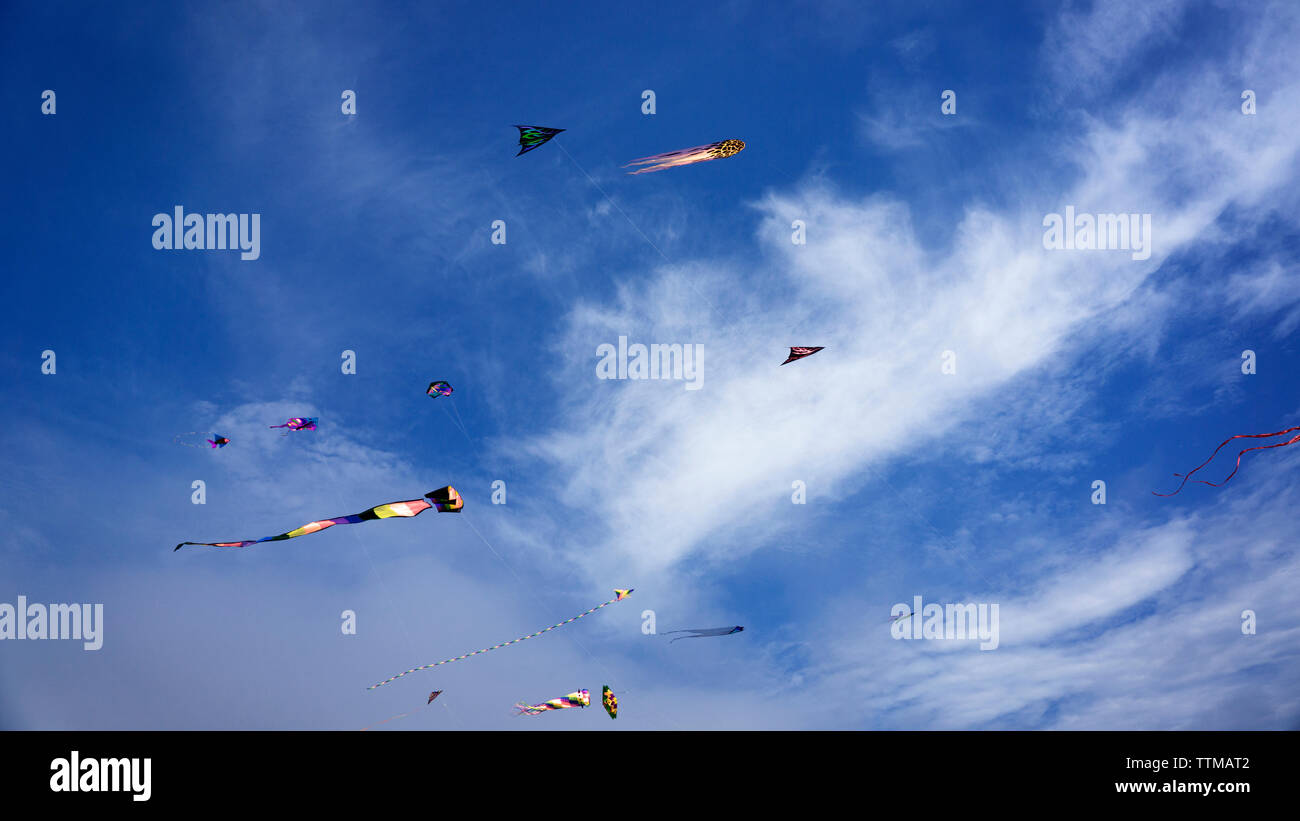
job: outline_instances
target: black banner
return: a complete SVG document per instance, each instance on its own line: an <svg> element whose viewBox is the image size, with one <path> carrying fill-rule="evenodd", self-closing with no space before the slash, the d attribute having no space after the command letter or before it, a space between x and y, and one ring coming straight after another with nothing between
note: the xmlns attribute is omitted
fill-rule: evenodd
<svg viewBox="0 0 1300 821"><path fill-rule="evenodd" d="M1218 811L1232 810L1257 797L1286 800L1297 761L1293 733L1061 733L1057 732L817 733L624 733L617 737L579 733L103 732L5 732L0 781L6 799L23 799L48 808L246 808L287 801L300 808L338 808L338 802L368 802L394 810L405 801L428 808L462 806L467 800L493 807L543 808L567 803L586 812L617 813L630 802L639 810L762 805L770 800L852 802L865 812L871 802L909 796L918 810L995 802L1002 808L1093 805L1184 808L1190 801Z"/></svg>

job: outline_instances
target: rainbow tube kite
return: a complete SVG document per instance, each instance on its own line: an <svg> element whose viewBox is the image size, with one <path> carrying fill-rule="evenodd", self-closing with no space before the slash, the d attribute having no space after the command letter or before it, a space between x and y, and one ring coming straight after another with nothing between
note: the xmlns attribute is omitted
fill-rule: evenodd
<svg viewBox="0 0 1300 821"><path fill-rule="evenodd" d="M461 660L483 653L518 643L530 639L577 620L608 605L625 599L634 589L615 589L616 597L566 620L555 624L531 634L502 643L441 661L412 668L371 686L366 690L372 690L392 682L411 673Z"/></svg>
<svg viewBox="0 0 1300 821"><path fill-rule="evenodd" d="M413 517L428 509L436 507L439 512L460 512L463 507L463 500L453 487L447 486L429 493L422 499L396 502L380 505L358 514L311 522L297 529L281 534L256 540L220 543L206 543L184 542L177 545L173 552L187 545L240 548L264 542L283 540L318 532L338 524L349 524L395 517Z"/></svg>
<svg viewBox="0 0 1300 821"><path fill-rule="evenodd" d="M535 705L531 705L520 702L515 705L519 715L538 715L545 712L573 707L580 707L585 708L590 706L590 694L588 690L585 689Z"/></svg>

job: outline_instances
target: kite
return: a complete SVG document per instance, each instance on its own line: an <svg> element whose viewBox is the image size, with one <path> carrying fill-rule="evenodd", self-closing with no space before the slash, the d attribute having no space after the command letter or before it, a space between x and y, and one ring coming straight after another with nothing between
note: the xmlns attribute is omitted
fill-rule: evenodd
<svg viewBox="0 0 1300 821"><path fill-rule="evenodd" d="M510 641L441 661L412 668L366 688L372 690L392 682L411 673L461 660L483 653L511 645L533 638L582 618L610 604L624 600L634 589L615 589L615 598L611 599L584 612L531 634L514 639Z"/></svg>
<svg viewBox="0 0 1300 821"><path fill-rule="evenodd" d="M299 418L295 417L288 420L286 424L274 426L267 426L270 428L287 428L291 431L309 430L314 432L317 428L318 418ZM287 431L281 435L289 435Z"/></svg>
<svg viewBox="0 0 1300 821"><path fill-rule="evenodd" d="M426 391L427 396L433 399L451 396L454 390L448 382L442 381L435 381L430 383ZM452 411L448 413L446 405L442 405L443 412L447 414L448 418L462 433L470 444L474 446L473 440L464 424L459 412L454 403L451 404Z"/></svg>
<svg viewBox="0 0 1300 821"><path fill-rule="evenodd" d="M690 636L681 636L668 642L670 643L687 638L710 637L728 635L744 631L744 626L734 626L732 627L726 627L707 629L685 629L681 630L667 631L664 635L672 633L689 632L695 634Z"/></svg>
<svg viewBox="0 0 1300 821"><path fill-rule="evenodd" d="M603 685L602 692L602 704L611 719L617 719L618 706L618 702L617 698L608 685Z"/></svg>
<svg viewBox="0 0 1300 821"><path fill-rule="evenodd" d="M909 612L905 614L901 614L897 616L892 616L889 621L891 624L897 621L900 621L911 617L916 614L913 612Z"/></svg>
<svg viewBox="0 0 1300 821"><path fill-rule="evenodd" d="M543 145L559 133L566 130L543 127L514 125L520 130L519 138L520 150L516 156L519 156Z"/></svg>
<svg viewBox="0 0 1300 821"><path fill-rule="evenodd" d="M368 731L371 727L380 725L400 718L409 716L419 712L427 708L437 696L444 692L440 690L434 690L429 696L425 706L420 707L407 713L399 714L386 719L364 728L360 731Z"/></svg>
<svg viewBox="0 0 1300 821"><path fill-rule="evenodd" d="M1230 437L1218 446L1207 460L1186 474L1173 474L1182 477L1182 481L1176 490L1168 494L1153 493L1153 495L1164 497L1173 496L1180 492L1192 474L1209 464L1221 449L1234 439L1243 438L1265 438L1278 436L1300 430L1300 425L1272 433L1252 434L1243 434ZM1226 484L1236 473L1240 467L1242 455L1251 451L1281 447L1300 442L1300 433L1287 441L1247 448L1239 452L1233 471L1220 484L1203 480L1195 480L1215 488Z"/></svg>
<svg viewBox="0 0 1300 821"><path fill-rule="evenodd" d="M540 704L532 705L520 702L515 705L518 711L517 715L537 715L549 711L576 707L587 708L590 704L590 696L589 691L584 689L561 697L549 700Z"/></svg>
<svg viewBox="0 0 1300 821"><path fill-rule="evenodd" d="M657 171L669 168L730 157L738 153L746 147L744 141L736 139L728 139L704 145L650 156L632 161L623 167L630 167L636 165L648 165L649 167L628 173L632 175Z"/></svg>
<svg viewBox="0 0 1300 821"><path fill-rule="evenodd" d="M184 542L177 545L173 552L186 545L240 548L264 542L284 540L318 532L338 524L349 524L395 517L413 517L428 509L436 507L439 512L460 512L463 507L463 499L453 487L449 486L428 493L421 499L395 502L377 506L358 514L311 522L297 529L278 535L255 540L219 543L206 543Z"/></svg>
<svg viewBox="0 0 1300 821"><path fill-rule="evenodd" d="M780 365L784 365L811 355L824 349L824 347L790 347L790 353L787 359Z"/></svg>
<svg viewBox="0 0 1300 821"><path fill-rule="evenodd" d="M215 433L210 435L214 438L203 440L213 449L223 447L231 441L227 438ZM203 436L198 432L186 432L188 433L179 434L174 437L174 442L189 447L201 447L201 445L194 442L183 441L183 437L192 437Z"/></svg>

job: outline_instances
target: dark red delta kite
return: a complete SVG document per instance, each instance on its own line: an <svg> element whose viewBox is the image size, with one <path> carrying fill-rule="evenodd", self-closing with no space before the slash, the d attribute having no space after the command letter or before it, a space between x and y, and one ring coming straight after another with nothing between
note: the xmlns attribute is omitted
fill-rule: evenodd
<svg viewBox="0 0 1300 821"><path fill-rule="evenodd" d="M811 355L824 349L824 347L790 347L790 353L788 358L781 364L783 365Z"/></svg>
<svg viewBox="0 0 1300 821"><path fill-rule="evenodd" d="M425 705L431 704L434 699L440 695L444 691L436 690L431 692Z"/></svg>

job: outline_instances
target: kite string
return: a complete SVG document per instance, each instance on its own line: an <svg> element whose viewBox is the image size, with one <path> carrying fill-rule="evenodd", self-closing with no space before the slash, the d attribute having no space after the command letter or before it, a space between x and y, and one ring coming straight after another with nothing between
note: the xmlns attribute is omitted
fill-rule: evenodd
<svg viewBox="0 0 1300 821"><path fill-rule="evenodd" d="M467 430L467 426L465 425L453 399L452 410L460 427L466 438L473 442Z"/></svg>
<svg viewBox="0 0 1300 821"><path fill-rule="evenodd" d="M447 411L444 405L443 411L447 416L448 420L457 427L474 450L476 456L481 460L481 454L478 449L476 443L470 435L466 427L461 419L457 408L453 405L453 410L457 417L453 419L451 413ZM450 397L443 397L449 401L452 401ZM437 404L443 404L440 400Z"/></svg>
<svg viewBox="0 0 1300 821"><path fill-rule="evenodd" d="M640 228L626 213L605 191L564 147L562 143L555 143L560 149L599 192L628 222L639 235L667 262L671 265L676 265Z"/></svg>
<svg viewBox="0 0 1300 821"><path fill-rule="evenodd" d="M533 592L534 585L527 584L509 562L494 547L473 524L471 517L466 517L462 514L461 519L465 522L478 538L508 570L519 584L522 589L528 590L531 597L544 611L548 609L545 603ZM570 637L572 641L602 669L614 684L617 680L607 666L602 663L598 658L575 637ZM462 425L462 431L473 446L473 440Z"/></svg>
<svg viewBox="0 0 1300 821"><path fill-rule="evenodd" d="M421 707L409 712L396 715L367 726L360 729L360 731L366 731L370 729L400 718L406 717L422 710L426 707Z"/></svg>
<svg viewBox="0 0 1300 821"><path fill-rule="evenodd" d="M397 719L407 717L423 711L432 706L432 701L411 711L393 716L363 728L359 731L365 731ZM448 715L452 717L462 730L463 726L449 706L443 700L442 705L447 709Z"/></svg>
<svg viewBox="0 0 1300 821"><path fill-rule="evenodd" d="M534 586L527 583L523 579L513 567L480 532L473 524L471 517L466 517L462 514L461 518L469 527L479 539L507 569L519 584L522 589L528 590L531 597L544 611L548 609L545 603L533 592ZM611 681L615 681L612 672L581 643L575 637L571 637L576 645L610 676ZM477 452L477 447L465 428L462 421L461 428L462 432Z"/></svg>
<svg viewBox="0 0 1300 821"><path fill-rule="evenodd" d="M599 192L627 221L640 236L670 265L675 267L676 265L641 229L628 215L605 191L575 158L564 147L562 143L557 142L556 144L560 149ZM687 283L712 311L725 321L726 318L698 288L690 277L683 277Z"/></svg>

